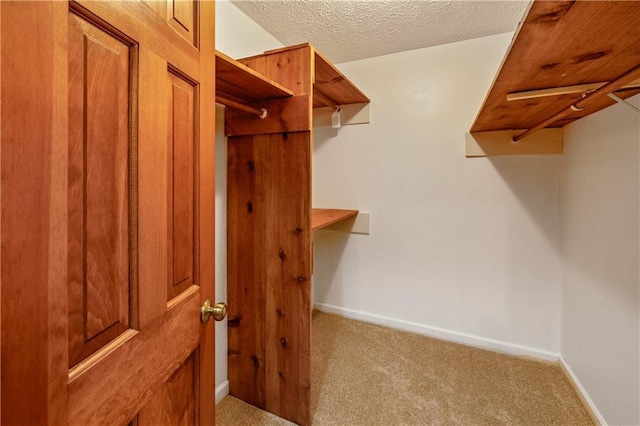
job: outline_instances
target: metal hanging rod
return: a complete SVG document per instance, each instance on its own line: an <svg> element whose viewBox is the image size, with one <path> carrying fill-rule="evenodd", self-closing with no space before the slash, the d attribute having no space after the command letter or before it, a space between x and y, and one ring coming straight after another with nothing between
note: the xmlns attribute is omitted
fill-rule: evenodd
<svg viewBox="0 0 640 426"><path fill-rule="evenodd" d="M569 115L576 111L584 109L588 103L595 99L600 99L612 93L640 77L640 66L637 66L619 77L587 94L581 99L573 104L554 114L550 117L513 138L513 142L517 142L534 133L539 130L544 128Z"/></svg>
<svg viewBox="0 0 640 426"><path fill-rule="evenodd" d="M262 119L266 118L268 114L267 110L264 108L260 109L260 110L238 102L216 95L215 99L217 103L227 106L227 107L237 109L249 113L256 115Z"/></svg>

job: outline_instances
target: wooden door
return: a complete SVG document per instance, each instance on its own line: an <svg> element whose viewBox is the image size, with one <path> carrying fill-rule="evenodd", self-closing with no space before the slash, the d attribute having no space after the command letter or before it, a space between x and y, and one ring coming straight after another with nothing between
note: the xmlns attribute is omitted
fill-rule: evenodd
<svg viewBox="0 0 640 426"><path fill-rule="evenodd" d="M214 299L214 1L181 0L141 1L0 2L1 29L1 277L1 425L111 425L214 424L214 323L200 323L200 308L206 299Z"/></svg>

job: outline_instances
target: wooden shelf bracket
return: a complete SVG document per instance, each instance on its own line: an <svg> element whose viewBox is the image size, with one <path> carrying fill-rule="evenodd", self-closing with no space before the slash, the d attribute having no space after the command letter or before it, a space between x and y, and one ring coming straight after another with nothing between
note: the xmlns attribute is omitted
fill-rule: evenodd
<svg viewBox="0 0 640 426"><path fill-rule="evenodd" d="M312 231L322 229L330 226L350 218L354 218L359 213L358 210L330 209L313 208L311 214L311 227Z"/></svg>
<svg viewBox="0 0 640 426"><path fill-rule="evenodd" d="M466 134L465 154L467 158L513 155L561 155L563 152L563 128L547 128L527 137L517 143L513 141L514 136L524 131L522 130L504 130L480 132L471 132Z"/></svg>

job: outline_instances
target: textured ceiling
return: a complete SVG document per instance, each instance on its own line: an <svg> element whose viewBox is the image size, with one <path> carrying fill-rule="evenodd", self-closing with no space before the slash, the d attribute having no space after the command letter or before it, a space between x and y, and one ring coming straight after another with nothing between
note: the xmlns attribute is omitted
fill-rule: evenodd
<svg viewBox="0 0 640 426"><path fill-rule="evenodd" d="M233 4L286 45L310 42L333 62L338 63L442 44L515 30L526 10L529 2L525 0L499 1L471 1L383 0L232 0Z"/></svg>

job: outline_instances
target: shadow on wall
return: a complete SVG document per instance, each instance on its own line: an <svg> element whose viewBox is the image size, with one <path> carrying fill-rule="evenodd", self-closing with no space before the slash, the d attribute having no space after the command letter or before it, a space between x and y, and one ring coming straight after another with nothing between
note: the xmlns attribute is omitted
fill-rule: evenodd
<svg viewBox="0 0 640 426"><path fill-rule="evenodd" d="M561 251L560 224L560 178L561 156L506 156L489 158L490 162L521 205L528 216L542 233L558 255ZM555 210L558 214L550 216L549 212ZM514 226L510 223L505 223L505 226Z"/></svg>
<svg viewBox="0 0 640 426"><path fill-rule="evenodd" d="M349 239L350 234L342 232L341 231L315 231L313 237L314 242L313 247L313 300L328 300L328 294L332 291L339 291L343 287L331 288L331 283L336 282L342 282L341 279L336 280L337 275L340 274L340 266L345 248Z"/></svg>
<svg viewBox="0 0 640 426"><path fill-rule="evenodd" d="M617 312L626 309L637 310L639 293L638 282L639 235L640 193L640 116L619 106L613 106L566 128L565 133L566 142L562 186L563 202L562 221L564 274L572 286L594 294L603 294L615 302Z"/></svg>
<svg viewBox="0 0 640 426"><path fill-rule="evenodd" d="M322 147L338 136L339 129L331 128L333 127L315 127L313 130L313 136L314 150L323 148Z"/></svg>
<svg viewBox="0 0 640 426"><path fill-rule="evenodd" d="M504 251L502 263L509 283L502 290L507 300L516 302L504 304L505 316L519 327L531 329L532 333L549 342L554 352L559 350L560 303L561 259L562 246L561 229L560 175L562 158L558 156L507 156L487 158L491 165L513 198L504 212L500 226L504 228ZM536 317L540 306L546 306L549 317L547 322L527 322ZM489 187L496 189L495 183Z"/></svg>
<svg viewBox="0 0 640 426"><path fill-rule="evenodd" d="M331 283L336 282L342 282L342 280L335 280L340 271L340 265L350 234L341 232L333 231L321 230L314 232L313 237L314 242L313 251L313 301L320 300L328 300L327 297L330 291L338 291L342 288L331 288ZM324 145L332 142L332 140L338 136L339 129L335 129L331 127L314 127L314 151L321 149Z"/></svg>

